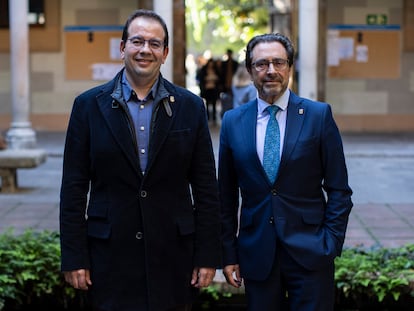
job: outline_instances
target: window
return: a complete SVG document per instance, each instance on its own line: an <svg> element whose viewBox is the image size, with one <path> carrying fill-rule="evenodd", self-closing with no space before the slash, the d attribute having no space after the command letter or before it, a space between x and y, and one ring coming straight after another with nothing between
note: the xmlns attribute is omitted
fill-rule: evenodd
<svg viewBox="0 0 414 311"><path fill-rule="evenodd" d="M29 0L28 22L31 27L42 27L46 24L45 15L44 0ZM9 28L9 0L0 0L0 28Z"/></svg>
<svg viewBox="0 0 414 311"><path fill-rule="evenodd" d="M28 8L29 14L33 13L32 17L27 16L36 24L30 24L29 31L29 48L31 52L57 52L61 50L61 38L62 34L61 27L61 4L62 0L28 0ZM9 9L8 9L13 0L0 0L0 53L6 52L6 53L10 51Z"/></svg>

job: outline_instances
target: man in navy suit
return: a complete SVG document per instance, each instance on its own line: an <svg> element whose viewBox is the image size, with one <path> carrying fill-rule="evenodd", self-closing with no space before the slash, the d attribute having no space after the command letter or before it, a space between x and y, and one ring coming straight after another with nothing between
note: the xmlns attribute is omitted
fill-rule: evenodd
<svg viewBox="0 0 414 311"><path fill-rule="evenodd" d="M86 91L75 99L67 131L64 156L60 207L61 267L67 282L77 289L89 291L93 311L187 311L200 288L210 284L220 263L220 230L218 189L214 155L203 100L185 89L171 83L162 77L160 69L168 54L168 32L164 20L153 11L137 10L130 15L124 27L120 48L125 67L109 82Z"/></svg>
<svg viewBox="0 0 414 311"><path fill-rule="evenodd" d="M219 161L219 188L222 205L222 222L223 272L228 283L236 287L244 283L249 311L285 310L296 311L332 311L334 307L334 259L341 254L349 215L353 204L351 200L352 191L348 183L348 176L341 137L328 104L299 97L287 88L294 57L294 47L287 37L280 34L264 34L252 38L246 48L246 67L258 91L258 98L225 113L220 134ZM270 181L263 167L266 128L270 118L267 106L278 106L276 117L280 132L279 150L275 149L279 167L275 179ZM239 208L239 195L242 203Z"/></svg>

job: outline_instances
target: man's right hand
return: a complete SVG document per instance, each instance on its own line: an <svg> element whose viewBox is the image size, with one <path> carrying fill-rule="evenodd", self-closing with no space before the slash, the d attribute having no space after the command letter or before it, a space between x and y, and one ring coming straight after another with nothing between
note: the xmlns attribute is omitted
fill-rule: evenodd
<svg viewBox="0 0 414 311"><path fill-rule="evenodd" d="M223 272L224 275L228 283L233 286L237 288L239 288L242 284L243 279L242 278L240 274L240 269L238 264L234 264L236 265L228 265L224 267Z"/></svg>
<svg viewBox="0 0 414 311"><path fill-rule="evenodd" d="M71 286L75 288L75 289L88 290L88 287L92 285L92 283L90 277L90 271L85 269L78 269L80 270L66 271L63 272L66 282L68 282Z"/></svg>

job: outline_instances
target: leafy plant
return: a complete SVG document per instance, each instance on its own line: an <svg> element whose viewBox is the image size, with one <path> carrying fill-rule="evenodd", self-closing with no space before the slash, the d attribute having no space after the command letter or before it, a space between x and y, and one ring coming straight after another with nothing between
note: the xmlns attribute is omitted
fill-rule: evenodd
<svg viewBox="0 0 414 311"><path fill-rule="evenodd" d="M60 252L59 237L57 233L48 231L38 232L27 230L22 235L14 235L11 229L0 236L0 310L4 309L7 303L11 304L17 308L23 305L29 305L48 298L55 300L59 300L64 304L68 298L73 298L75 294L74 290L66 286L60 271Z"/></svg>
<svg viewBox="0 0 414 311"><path fill-rule="evenodd" d="M374 249L354 248L344 249L341 257L336 258L335 280L337 289L341 291L345 297L350 297L356 299L361 296L375 299L380 302L387 298L392 298L395 302L399 299L401 295L409 295L414 297L414 244L398 248L378 248Z"/></svg>
<svg viewBox="0 0 414 311"><path fill-rule="evenodd" d="M239 52L243 52L247 42L255 35L269 31L269 9L268 2L263 0L224 0L220 1L210 0L186 0L186 23L187 43L189 52L200 55L206 50L210 50L215 58L223 56L227 48L233 49L236 60Z"/></svg>

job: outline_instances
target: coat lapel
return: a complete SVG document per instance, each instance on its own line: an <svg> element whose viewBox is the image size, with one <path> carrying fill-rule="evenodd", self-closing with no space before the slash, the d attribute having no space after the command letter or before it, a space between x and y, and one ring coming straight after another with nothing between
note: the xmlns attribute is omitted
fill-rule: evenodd
<svg viewBox="0 0 414 311"><path fill-rule="evenodd" d="M159 152L162 145L167 137L177 113L178 105L175 101L174 96L171 96L160 100L155 108L154 114L156 114L153 121L154 123L150 139L149 154L147 168L147 172L150 171L156 157Z"/></svg>
<svg viewBox="0 0 414 311"><path fill-rule="evenodd" d="M284 143L281 161L279 171L282 170L288 161L292 153L300 134L302 127L303 122L306 114L306 110L302 104L302 100L298 96L291 92L287 109L287 115L285 135Z"/></svg>
<svg viewBox="0 0 414 311"><path fill-rule="evenodd" d="M97 98L98 106L106 122L108 127L113 135L119 147L122 151L136 172L140 174L139 164L139 160L138 156L133 140L133 132L127 119L127 115L123 109L120 104L115 101L107 94L103 96L98 96Z"/></svg>

